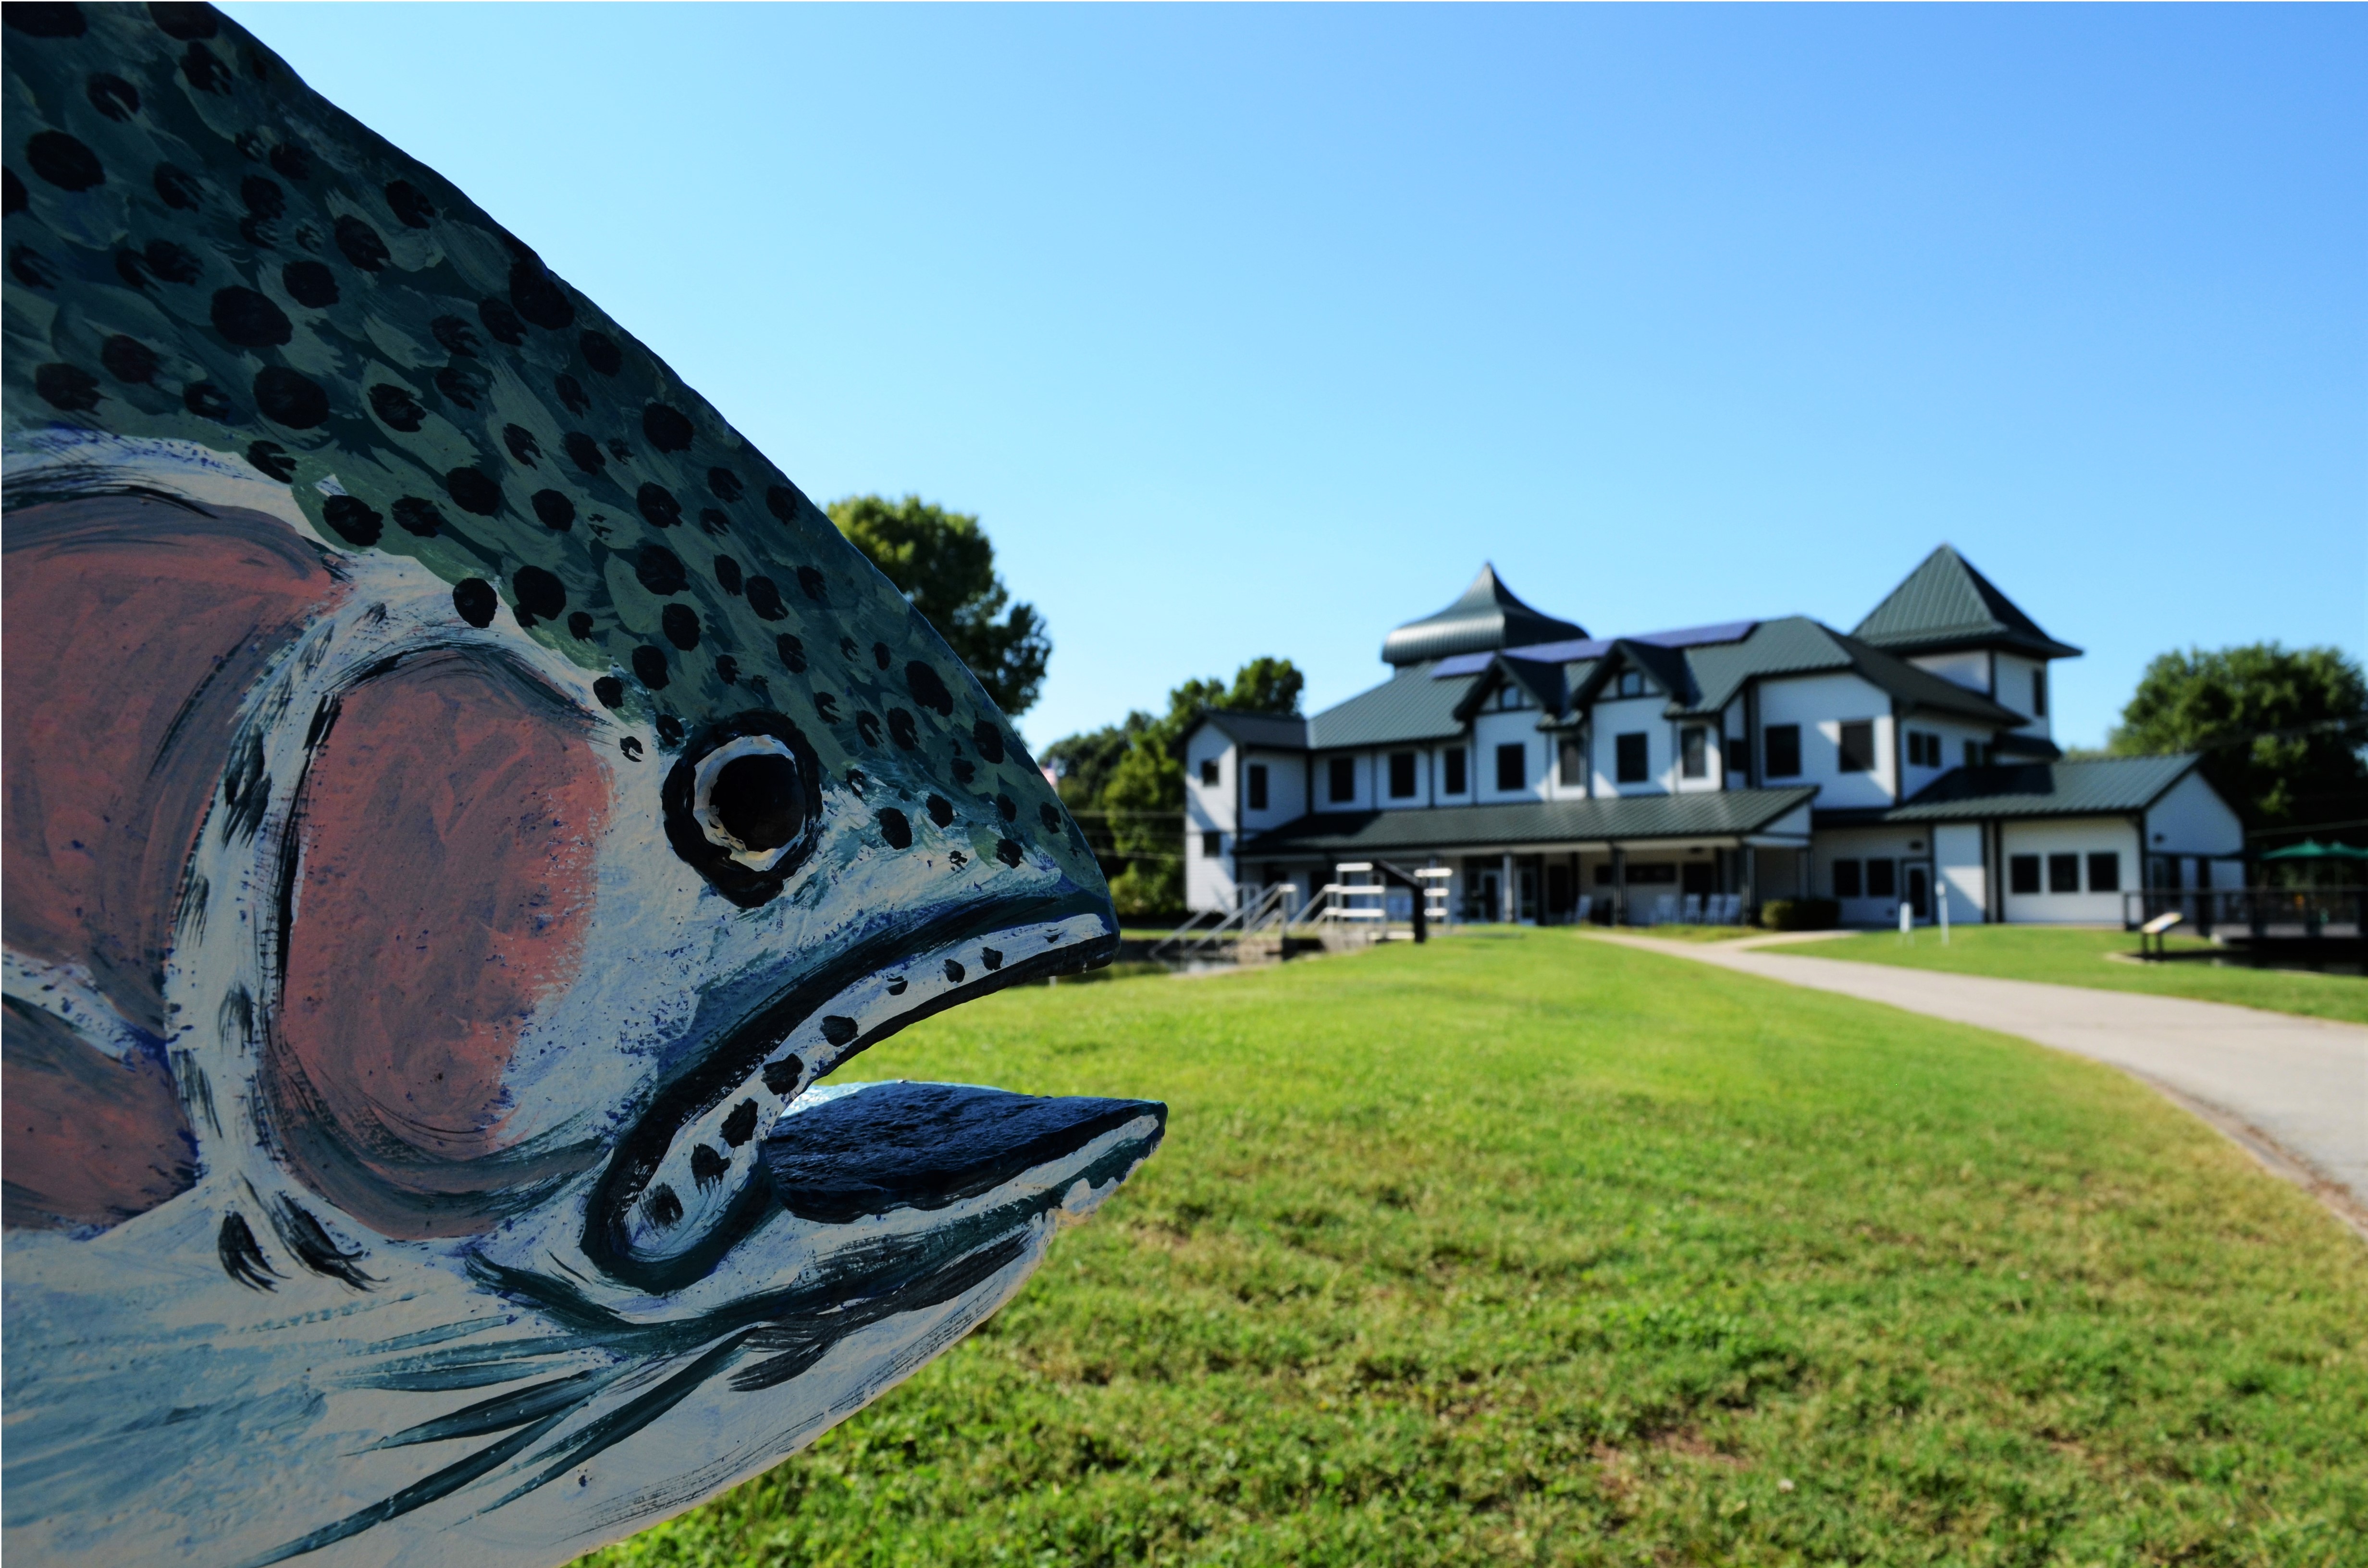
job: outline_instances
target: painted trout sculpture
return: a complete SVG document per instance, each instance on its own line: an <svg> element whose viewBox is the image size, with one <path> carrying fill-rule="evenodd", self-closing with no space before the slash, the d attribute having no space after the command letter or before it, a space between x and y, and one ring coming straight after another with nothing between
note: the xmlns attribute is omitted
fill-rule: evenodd
<svg viewBox="0 0 2368 1568"><path fill-rule="evenodd" d="M1164 1107L928 1085L833 1085L832 1069L912 1020L1012 983L1107 961L1116 925L1086 844L976 681L802 493L654 357L454 188L307 90L281 61L207 6L6 6L5 1004L5 1550L17 1563L553 1563L677 1511L794 1451L959 1338L1019 1288L1062 1221L1087 1214L1157 1146Z"/></svg>

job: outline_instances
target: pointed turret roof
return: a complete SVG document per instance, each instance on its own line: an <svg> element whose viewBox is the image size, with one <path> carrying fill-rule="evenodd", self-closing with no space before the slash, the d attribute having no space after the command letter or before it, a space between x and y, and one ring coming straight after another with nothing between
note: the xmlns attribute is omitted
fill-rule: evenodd
<svg viewBox="0 0 2368 1568"><path fill-rule="evenodd" d="M1942 543L1853 630L1853 637L1901 655L1972 646L1999 645L2044 658L2078 656L2081 650L2053 639L1952 547Z"/></svg>
<svg viewBox="0 0 2368 1568"><path fill-rule="evenodd" d="M1386 663L1400 666L1461 654L1587 636L1583 628L1532 609L1504 585L1491 564L1486 564L1459 599L1435 614L1400 626L1386 637L1381 655Z"/></svg>

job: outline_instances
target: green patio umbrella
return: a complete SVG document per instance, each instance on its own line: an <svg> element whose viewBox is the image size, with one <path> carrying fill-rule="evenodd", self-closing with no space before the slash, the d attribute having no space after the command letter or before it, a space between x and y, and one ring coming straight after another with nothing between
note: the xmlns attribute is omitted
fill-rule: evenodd
<svg viewBox="0 0 2368 1568"><path fill-rule="evenodd" d="M2259 858L2264 861L2282 860L2345 860L2368 861L2368 849L2342 844L2321 844L2315 840L2306 839L2301 843L2265 853Z"/></svg>

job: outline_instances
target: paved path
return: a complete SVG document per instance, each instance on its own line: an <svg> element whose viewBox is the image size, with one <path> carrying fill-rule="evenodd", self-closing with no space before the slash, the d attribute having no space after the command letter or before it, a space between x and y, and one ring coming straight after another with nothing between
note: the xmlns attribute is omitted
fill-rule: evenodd
<svg viewBox="0 0 2368 1568"><path fill-rule="evenodd" d="M1608 935L1598 938L2003 1032L2115 1065L2151 1084L2244 1145L2273 1171L2305 1187L2368 1237L2368 1028L2201 1001L1784 954L1754 945L1713 945Z"/></svg>

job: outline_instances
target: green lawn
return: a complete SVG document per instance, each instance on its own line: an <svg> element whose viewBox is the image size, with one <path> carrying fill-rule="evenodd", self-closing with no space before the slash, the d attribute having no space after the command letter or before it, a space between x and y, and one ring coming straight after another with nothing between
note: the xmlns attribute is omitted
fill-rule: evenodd
<svg viewBox="0 0 2368 1568"><path fill-rule="evenodd" d="M2214 966L2192 961L2144 966L2110 960L2108 953L2136 953L2140 939L2133 933L2024 926L1956 926L1946 948L1931 928L1918 928L1912 945L1902 945L1896 932L1865 933L1782 947L1784 954L1897 964L1966 973L2181 996L2355 1022L2368 1022L2368 978L2315 972ZM2173 939L2172 953L2211 951L2210 944L2192 937Z"/></svg>
<svg viewBox="0 0 2368 1568"><path fill-rule="evenodd" d="M936 1077L1038 1091L1161 1096L1173 1107L1167 1146L996 1319L916 1378L768 1476L595 1560L606 1564L1381 1563L2341 1564L2368 1559L2368 1246L2200 1124L2114 1071L2007 1039L1555 931L1479 933L1203 981L1155 977L1008 993L928 1021L859 1061L850 1075Z"/></svg>

